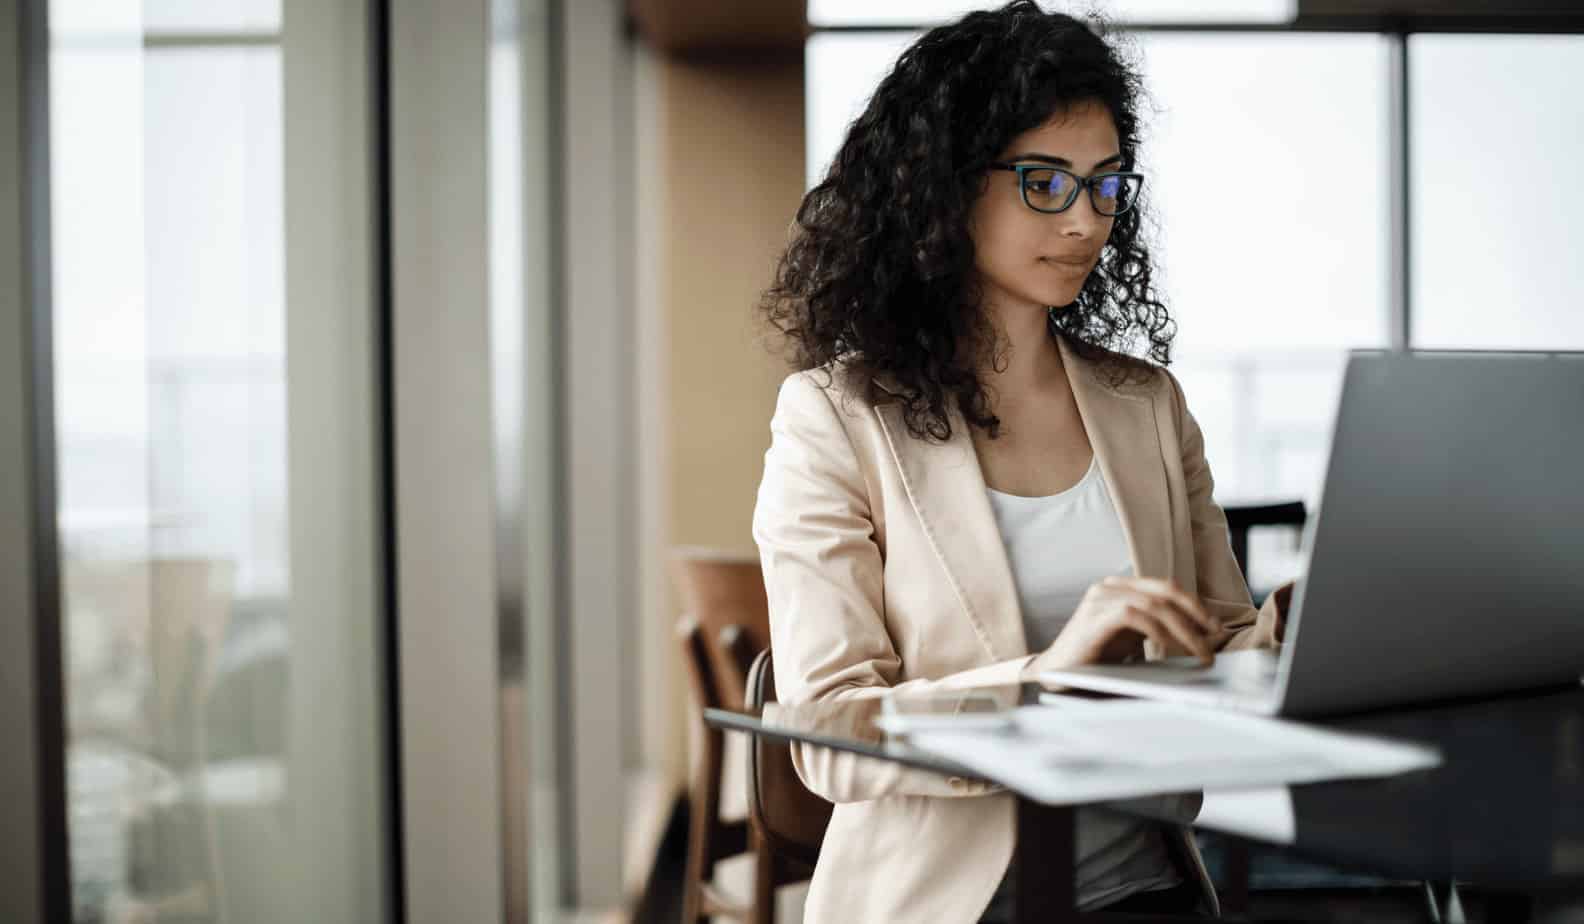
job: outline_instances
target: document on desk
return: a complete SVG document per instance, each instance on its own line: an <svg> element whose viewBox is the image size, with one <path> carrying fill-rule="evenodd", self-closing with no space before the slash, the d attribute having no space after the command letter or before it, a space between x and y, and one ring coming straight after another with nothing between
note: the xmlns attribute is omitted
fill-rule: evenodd
<svg viewBox="0 0 1584 924"><path fill-rule="evenodd" d="M1296 722L1155 701L1112 700L1024 706L1011 711L1012 726L1000 731L935 727L908 735L911 745L958 764L1036 800L1051 804L1074 804L1187 791L1250 788L1353 778L1383 777L1434 767L1440 763L1439 751L1420 744L1335 731Z"/></svg>

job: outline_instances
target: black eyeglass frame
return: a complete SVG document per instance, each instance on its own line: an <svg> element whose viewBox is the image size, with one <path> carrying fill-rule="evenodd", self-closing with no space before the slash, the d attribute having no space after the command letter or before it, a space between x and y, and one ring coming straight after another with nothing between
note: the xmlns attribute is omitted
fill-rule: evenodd
<svg viewBox="0 0 1584 924"><path fill-rule="evenodd" d="M1121 177L1125 179L1137 179L1140 191L1145 179L1144 174L1131 171L1109 171L1083 177L1063 168L1048 164L991 162L986 168L1017 172L1020 195L1026 207L1043 214L1056 214L1066 210L1075 204L1082 190L1089 191L1091 205L1098 214L1107 217L1115 217L1125 214L1133 208L1138 196L1129 201L1127 206L1116 212L1106 212L1100 207L1096 195L1098 183L1107 177ZM1050 171L1068 176L1074 180L1072 191L1065 203L1055 209L1038 207L1029 200L1027 173L1035 170Z"/></svg>

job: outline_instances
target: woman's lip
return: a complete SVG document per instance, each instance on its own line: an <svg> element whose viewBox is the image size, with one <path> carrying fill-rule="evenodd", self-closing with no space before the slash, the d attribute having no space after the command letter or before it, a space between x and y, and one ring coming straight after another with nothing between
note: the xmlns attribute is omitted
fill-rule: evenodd
<svg viewBox="0 0 1584 924"><path fill-rule="evenodd" d="M1041 257L1041 261L1076 267L1087 267L1091 261L1085 258L1075 259L1048 257Z"/></svg>

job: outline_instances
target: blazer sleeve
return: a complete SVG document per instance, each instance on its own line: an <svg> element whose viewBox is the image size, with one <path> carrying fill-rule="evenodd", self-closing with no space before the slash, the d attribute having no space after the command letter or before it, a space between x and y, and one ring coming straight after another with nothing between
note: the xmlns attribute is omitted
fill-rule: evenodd
<svg viewBox="0 0 1584 924"><path fill-rule="evenodd" d="M1196 573L1197 591L1206 610L1223 626L1215 647L1222 650L1273 648L1279 644L1276 634L1278 594L1271 594L1261 609L1254 608L1245 579L1232 552L1226 515L1213 498L1214 481L1204 453L1203 435L1187 404L1179 382L1169 371L1163 370L1168 381L1180 439L1182 469L1186 486Z"/></svg>
<svg viewBox="0 0 1584 924"><path fill-rule="evenodd" d="M1020 682L1032 655L934 679L899 680L901 662L884 623L883 560L875 535L868 492L853 444L827 391L801 372L788 377L780 388L753 518L753 536L758 547L769 606L771 645L778 701L784 704L833 703L897 692L942 693L972 687ZM813 792L832 802L862 801L894 794L968 797L998 790L994 784L951 778L815 746L794 745L791 753L799 775Z"/></svg>

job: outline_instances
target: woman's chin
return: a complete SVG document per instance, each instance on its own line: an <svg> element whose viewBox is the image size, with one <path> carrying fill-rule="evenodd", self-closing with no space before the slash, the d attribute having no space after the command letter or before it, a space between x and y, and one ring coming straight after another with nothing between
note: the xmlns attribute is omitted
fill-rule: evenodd
<svg viewBox="0 0 1584 924"><path fill-rule="evenodd" d="M1081 291L1081 287L1044 287L1032 293L1040 304L1060 308L1073 304Z"/></svg>
<svg viewBox="0 0 1584 924"><path fill-rule="evenodd" d="M1054 283L1050 280L1042 280L1037 283L1018 286L1000 286L1000 298L1011 303L1019 303L1032 306L1061 308L1072 305L1077 299L1082 290L1082 280L1077 280L1072 284Z"/></svg>

